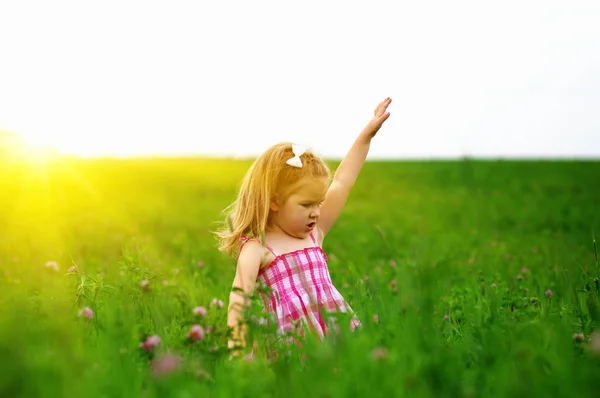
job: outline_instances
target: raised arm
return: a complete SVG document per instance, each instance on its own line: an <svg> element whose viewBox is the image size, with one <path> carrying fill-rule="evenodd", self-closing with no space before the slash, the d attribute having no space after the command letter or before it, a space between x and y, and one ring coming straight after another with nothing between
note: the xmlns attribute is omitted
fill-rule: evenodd
<svg viewBox="0 0 600 398"><path fill-rule="evenodd" d="M339 216L344 207L350 192L361 170L370 148L371 139L375 136L383 124L391 114L386 111L392 99L388 97L377 105L374 111L374 117L363 129L335 172L333 180L327 192L326 198L321 207L321 213L319 221L319 228L321 232L321 239L327 234Z"/></svg>

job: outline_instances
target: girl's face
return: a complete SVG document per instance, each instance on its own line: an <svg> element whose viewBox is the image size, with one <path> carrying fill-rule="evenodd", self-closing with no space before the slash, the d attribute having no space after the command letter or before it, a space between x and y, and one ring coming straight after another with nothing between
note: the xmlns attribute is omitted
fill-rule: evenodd
<svg viewBox="0 0 600 398"><path fill-rule="evenodd" d="M282 231L291 236L302 239L308 236L315 228L319 219L320 213L320 206L325 198L324 192L322 184L317 184L313 182L302 186L297 190L291 194L283 204L275 202L271 204L272 218L274 224L279 227Z"/></svg>

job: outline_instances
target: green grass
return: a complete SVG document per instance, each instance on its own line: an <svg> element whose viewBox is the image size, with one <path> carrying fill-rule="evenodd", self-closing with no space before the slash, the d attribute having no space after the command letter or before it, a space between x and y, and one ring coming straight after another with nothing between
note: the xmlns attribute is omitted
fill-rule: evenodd
<svg viewBox="0 0 600 398"><path fill-rule="evenodd" d="M213 297L227 302L234 262L216 250L216 241L210 232L221 219L220 211L234 199L239 182L251 162L185 159L121 160L57 160L44 166L0 162L0 397L227 397L284 396L291 397L408 396L412 397L499 396L505 397L596 396L600 386L600 355L590 350L587 340L600 325L599 267L592 240L600 234L600 162L519 161L367 162L344 211L324 243L334 283L358 313L364 328L354 332L345 329L322 345L310 340L302 353L294 348L291 355L271 363L259 356L254 361L228 360L224 309L209 306ZM180 370L162 377L153 376L149 360L168 353L182 357ZM202 342L190 343L185 336L195 322L214 329ZM152 354L145 353L138 345L149 335L159 335L162 342ZM76 316L87 305L96 313L92 320ZM209 309L206 318L195 317L191 310L198 305ZM253 326L253 334L261 343L269 332ZM47 261L57 261L58 273L45 265ZM575 342L573 333L584 333L585 341ZM142 280L150 281L149 291L139 287ZM77 265L77 274L66 274L70 266Z"/></svg>

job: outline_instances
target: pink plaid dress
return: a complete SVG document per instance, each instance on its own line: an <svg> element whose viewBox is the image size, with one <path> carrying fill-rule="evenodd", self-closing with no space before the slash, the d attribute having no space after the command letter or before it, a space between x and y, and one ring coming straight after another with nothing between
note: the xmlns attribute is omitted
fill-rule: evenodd
<svg viewBox="0 0 600 398"><path fill-rule="evenodd" d="M269 292L259 290L259 294L263 300L266 312L276 315L278 332L283 333L295 329L294 322L300 327L304 326L318 334L321 339L326 335L331 324L325 318L322 313L333 312L348 312L353 314L353 310L334 286L331 280L327 264L327 257L324 251L319 247L311 232L310 236L315 246L279 255L269 246L265 245L273 254L276 258L268 265L259 271L258 278L259 283L268 288ZM354 318L351 323L352 330L361 323ZM245 237L242 240L242 245L250 239Z"/></svg>

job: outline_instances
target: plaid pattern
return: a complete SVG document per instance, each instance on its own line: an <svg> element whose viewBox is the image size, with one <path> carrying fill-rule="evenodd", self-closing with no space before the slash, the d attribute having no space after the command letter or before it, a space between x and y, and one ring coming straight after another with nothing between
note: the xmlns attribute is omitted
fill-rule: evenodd
<svg viewBox="0 0 600 398"><path fill-rule="evenodd" d="M327 255L317 244L311 233L315 246L280 255L277 255L268 245L267 248L275 255L275 259L266 267L259 272L258 277L259 283L270 291L259 290L259 294L263 300L266 312L276 315L278 332L283 333L304 326L315 332L323 339L331 326L323 315L329 312L348 312L353 313L352 309L332 283L327 265ZM357 320L353 320L352 328L359 324ZM245 238L242 245L249 239Z"/></svg>

